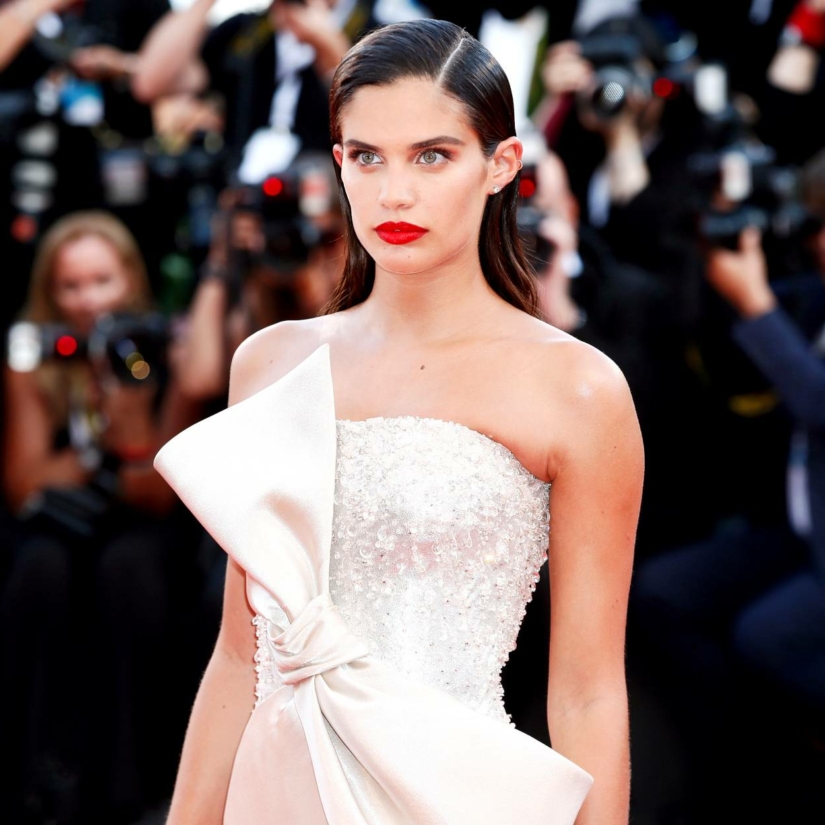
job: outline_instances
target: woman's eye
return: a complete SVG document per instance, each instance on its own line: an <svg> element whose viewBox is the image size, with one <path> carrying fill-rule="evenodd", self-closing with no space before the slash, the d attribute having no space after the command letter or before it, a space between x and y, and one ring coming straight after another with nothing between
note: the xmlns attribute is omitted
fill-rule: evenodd
<svg viewBox="0 0 825 825"><path fill-rule="evenodd" d="M361 151L358 156L359 162L365 165L373 165L376 159L376 153L369 151Z"/></svg>
<svg viewBox="0 0 825 825"><path fill-rule="evenodd" d="M441 153L440 153L433 149L424 151L421 156L421 161L426 165L432 165L438 162Z"/></svg>

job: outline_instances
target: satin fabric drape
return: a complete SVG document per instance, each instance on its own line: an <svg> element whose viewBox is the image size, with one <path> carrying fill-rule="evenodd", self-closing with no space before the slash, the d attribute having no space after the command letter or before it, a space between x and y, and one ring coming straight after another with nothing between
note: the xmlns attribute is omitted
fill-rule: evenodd
<svg viewBox="0 0 825 825"><path fill-rule="evenodd" d="M224 817L226 825L572 825L593 780L581 767L516 729L471 710L440 690L409 680L378 661L349 630L330 599L328 583L336 454L336 421L328 344L324 344L279 380L246 399L191 426L166 443L157 454L153 464L204 527L247 573L247 596L254 611L267 619L266 643L282 683L253 710L235 757Z"/></svg>

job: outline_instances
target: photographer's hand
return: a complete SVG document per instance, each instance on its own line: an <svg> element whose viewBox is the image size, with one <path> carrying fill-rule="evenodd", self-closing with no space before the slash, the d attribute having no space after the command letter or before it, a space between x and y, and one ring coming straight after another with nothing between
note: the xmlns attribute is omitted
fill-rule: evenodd
<svg viewBox="0 0 825 825"><path fill-rule="evenodd" d="M825 40L825 0L800 0L789 17L780 39L779 47L770 64L767 75L769 83L777 88L792 94L801 95L806 94L812 90L815 84Z"/></svg>
<svg viewBox="0 0 825 825"><path fill-rule="evenodd" d="M545 91L550 97L557 98L564 95L581 91L590 83L593 73L593 68L590 62L581 57L579 44L571 40L556 43L548 49L541 68L541 77Z"/></svg>
<svg viewBox="0 0 825 825"><path fill-rule="evenodd" d="M125 78L129 78L136 72L139 60L138 55L124 52L112 46L100 44L83 48L74 52L69 62L71 69L80 77L85 79L101 81Z"/></svg>
<svg viewBox="0 0 825 825"><path fill-rule="evenodd" d="M758 228L750 227L741 232L738 251L733 251L722 248L714 248L707 254L706 275L709 284L744 318L755 318L773 310L778 303L769 283L766 259L761 245L761 234Z"/></svg>
<svg viewBox="0 0 825 825"><path fill-rule="evenodd" d="M337 23L327 0L306 0L302 3L293 3L279 2L274 4L273 9L276 27L290 30L297 39L312 46L316 52L315 69L321 77L331 80L332 75L343 57L351 45L349 39Z"/></svg>
<svg viewBox="0 0 825 825"><path fill-rule="evenodd" d="M142 384L128 384L117 379L112 372L111 367L107 363L97 366L97 386L100 411L104 417L105 425L101 438L100 448L125 460L137 460L144 455L151 456L157 447L157 427L155 419L154 406L158 388L157 384L149 378Z"/></svg>
<svg viewBox="0 0 825 825"><path fill-rule="evenodd" d="M549 145L553 145L563 122L571 109L575 94L586 87L591 81L593 70L592 64L581 57L579 44L571 39L553 44L547 51L541 67L541 77L544 94L531 117L541 131L545 133Z"/></svg>

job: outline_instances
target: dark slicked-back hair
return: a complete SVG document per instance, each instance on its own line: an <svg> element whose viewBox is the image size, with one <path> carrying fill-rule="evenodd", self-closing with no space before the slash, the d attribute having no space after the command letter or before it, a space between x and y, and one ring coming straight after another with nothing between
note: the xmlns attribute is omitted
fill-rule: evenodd
<svg viewBox="0 0 825 825"><path fill-rule="evenodd" d="M347 105L359 89L366 86L384 86L405 78L429 79L464 106L470 124L477 134L484 154L490 158L500 142L516 134L513 99L509 82L501 66L485 46L459 26L444 20L424 19L383 26L370 32L349 50L335 72L330 91L330 118L332 143L341 143L341 117ZM519 191L519 175L499 193L489 197L483 215L479 241L479 255L484 276L494 291L511 304L539 318L538 303L533 270L520 241L516 220ZM376 267L355 234L349 202L342 184L340 167L335 164L344 218L347 250L343 273L332 296L322 312L326 314L354 306L365 300L372 290Z"/></svg>

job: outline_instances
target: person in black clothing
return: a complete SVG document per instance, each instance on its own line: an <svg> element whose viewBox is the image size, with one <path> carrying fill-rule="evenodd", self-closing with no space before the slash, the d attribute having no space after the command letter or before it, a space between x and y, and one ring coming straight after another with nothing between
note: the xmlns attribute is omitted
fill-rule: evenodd
<svg viewBox="0 0 825 825"><path fill-rule="evenodd" d="M763 524L745 514L722 522L708 539L671 549L642 564L636 571L631 599L631 652L658 686L687 759L686 822L770 821L806 819L825 804L819 779L822 769L821 740L825 732L825 374L825 229L810 237L819 275L770 280L758 229L750 227L741 234L739 250L713 249L707 255L707 281L736 313L728 334L775 388L794 431L780 481L787 486L787 516L781 523ZM821 208L825 201L825 155L819 153L804 169L805 185ZM752 452L762 454L762 444L754 441Z"/></svg>
<svg viewBox="0 0 825 825"><path fill-rule="evenodd" d="M235 15L213 28L208 19L215 0L197 0L186 11L167 14L151 32L141 49L141 66L131 85L137 98L149 102L177 90L199 94L208 89L219 93L225 105L226 137L232 176L245 160L253 170L241 173L245 183L258 182L268 173L284 168L299 151L329 150L328 84L334 70L353 39L370 24L369 10L358 2L347 16L338 11L340 4L326 0L308 0L302 3L275 0L263 13ZM262 156L268 156L263 166L254 161Z"/></svg>
<svg viewBox="0 0 825 825"><path fill-rule="evenodd" d="M696 34L704 61L721 61L728 73L730 88L748 95L753 101L759 114L756 130L761 139L776 150L779 163L802 164L825 143L825 128L819 115L823 100L823 80L820 62L825 40L825 4L818 0L773 0L762 2L750 0L728 0L723 4L696 3L689 0L644 0L642 6L646 13L657 18L665 17Z"/></svg>
<svg viewBox="0 0 825 825"><path fill-rule="evenodd" d="M51 227L40 244L27 301L9 336L8 361L4 368L3 501L15 518L19 541L8 551L9 567L0 600L0 735L9 758L0 780L0 803L5 821L81 825L91 822L127 823L167 792L176 740L181 734L174 713L187 672L165 643L176 620L168 592L178 574L193 582L184 551L191 523L173 491L150 465L159 444L198 419L179 391L174 341L134 329L109 343L118 356L89 345L113 312L148 324L153 306L147 276L133 236L110 214L94 211L69 214ZM44 347L36 362L25 360L35 349L19 345L37 330ZM65 345L78 342L73 359Z"/></svg>
<svg viewBox="0 0 825 825"><path fill-rule="evenodd" d="M640 280L648 282L654 291L656 336L640 331L645 340L635 348L635 372L649 392L641 391L637 407L650 458L636 550L642 557L668 544L703 535L715 518L710 501L703 495L696 457L706 452L712 459L712 447L700 433L710 421L703 383L690 361L690 344L701 314L701 258L695 230L698 190L687 171L687 157L695 148L701 123L698 111L686 93L671 101L652 93L653 82L667 64L666 42L652 21L640 15L610 17L572 40L556 42L548 51L543 72L547 95L536 111L536 121L568 170L572 192L581 207L581 236L588 240L591 254L610 261L609 268L622 268L636 289ZM595 64L582 56L583 43L594 43L598 37L636 43L637 55L630 64L639 84L630 90L622 107L612 115L593 105L591 97L597 85Z"/></svg>

